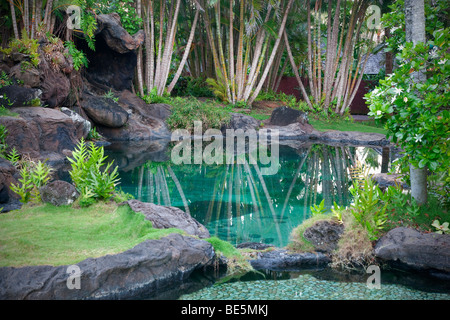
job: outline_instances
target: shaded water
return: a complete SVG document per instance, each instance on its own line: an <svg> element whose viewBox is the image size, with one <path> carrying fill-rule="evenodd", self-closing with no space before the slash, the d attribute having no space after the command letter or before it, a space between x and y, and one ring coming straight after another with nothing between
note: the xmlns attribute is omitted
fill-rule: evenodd
<svg viewBox="0 0 450 320"><path fill-rule="evenodd" d="M188 212L201 223L207 227L211 235L230 242L235 245L245 242L260 242L282 247L288 244L291 231L311 215L310 207L324 200L326 207L331 207L335 201L339 206L347 206L351 201L348 189L351 183L349 176L349 168L359 162L370 164L373 172L381 172L382 166L387 167L389 160L382 157L382 149L359 147L316 145L303 145L295 148L286 145L280 146L278 172L273 175L262 175L262 170L266 165L255 163L210 165L202 164L173 165L169 160L169 154L163 145L161 151L148 152L149 159L142 158L133 164L124 155L130 157L129 151L120 151L113 146L109 148L109 156L119 164L122 190L133 195L137 199L147 202L177 207ZM146 152L141 152L138 157L143 157Z"/></svg>
<svg viewBox="0 0 450 320"><path fill-rule="evenodd" d="M280 146L278 173L274 175L262 175L261 170L264 166L260 163L209 165L201 164L175 165L170 161L169 142L155 141L112 145L105 149L107 154L119 167L122 190L131 194L137 199L163 205L175 206L188 212L208 229L211 235L230 242L235 245L245 242L263 242L281 247L288 244L290 231L311 215L310 206L324 201L328 208L335 202L342 207L351 203L349 169L358 162L372 166L371 173L386 172L395 157L395 150L383 148L356 147L283 142ZM399 300L406 299L450 299L449 281L441 281L403 272L396 274L382 270L381 290L369 289L366 284L367 275L360 273L354 277L336 275L334 271L322 270L299 273L271 273L261 276L261 272L241 278L240 281L197 286L195 290L177 290L169 299L200 300L239 300L252 299L267 300L362 299L366 300L377 299Z"/></svg>

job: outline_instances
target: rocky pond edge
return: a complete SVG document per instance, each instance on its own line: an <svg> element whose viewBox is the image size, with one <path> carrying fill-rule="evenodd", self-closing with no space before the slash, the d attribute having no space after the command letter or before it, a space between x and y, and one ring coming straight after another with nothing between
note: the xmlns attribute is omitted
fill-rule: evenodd
<svg viewBox="0 0 450 320"><path fill-rule="evenodd" d="M217 254L211 243L204 240L209 234L207 229L190 216L186 219L185 213L177 208L159 206L130 199L127 203L135 212L142 212L147 219L153 222L159 219L161 228L177 227L186 231L187 235L171 234L158 240L147 240L121 253L86 259L74 265L48 266L0 267L0 300L106 300L129 299L176 299L182 293L188 293L212 284L224 276L227 270L227 260ZM413 229L400 227L393 229L379 239L373 250L378 262L385 266L434 277L450 285L450 235L420 232ZM259 243L246 243L235 246L240 249L245 248L252 252L246 256L254 270L281 272L329 269L331 258L329 253L320 251L299 253ZM169 221L176 221L173 225Z"/></svg>

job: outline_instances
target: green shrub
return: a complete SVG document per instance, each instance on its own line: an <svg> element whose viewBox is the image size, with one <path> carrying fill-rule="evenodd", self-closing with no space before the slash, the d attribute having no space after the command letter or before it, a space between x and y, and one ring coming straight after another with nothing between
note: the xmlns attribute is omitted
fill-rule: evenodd
<svg viewBox="0 0 450 320"><path fill-rule="evenodd" d="M18 184L11 183L10 189L21 197L20 201L25 204L30 201L37 202L41 202L40 192L40 188L48 183L50 179L53 169L44 162L40 161L36 162L31 159L28 159L23 161L18 164L20 177L18 180Z"/></svg>
<svg viewBox="0 0 450 320"><path fill-rule="evenodd" d="M114 194L116 185L119 183L118 173L118 169L117 165L112 171L111 169L113 162L106 163L107 156L105 156L103 147L96 147L92 141L88 148L82 138L72 154L73 158L68 158L71 164L71 169L69 173L75 186L81 195L80 200L80 205L89 205L100 199L106 200L111 198Z"/></svg>
<svg viewBox="0 0 450 320"><path fill-rule="evenodd" d="M22 53L30 56L30 61L32 66L37 67L40 62L40 56L38 52L39 44L37 39L30 39L24 28L22 31L22 35L20 39L15 39L10 42L8 47L0 50L2 52L8 56L15 52Z"/></svg>
<svg viewBox="0 0 450 320"><path fill-rule="evenodd" d="M213 103L205 102L201 102L196 99L184 98L175 98L172 102L172 112L166 121L171 130L180 129L186 129L193 133L194 121L201 121L203 126L203 132L210 128L219 129L225 124L229 123L230 117L229 112L225 109L218 107Z"/></svg>

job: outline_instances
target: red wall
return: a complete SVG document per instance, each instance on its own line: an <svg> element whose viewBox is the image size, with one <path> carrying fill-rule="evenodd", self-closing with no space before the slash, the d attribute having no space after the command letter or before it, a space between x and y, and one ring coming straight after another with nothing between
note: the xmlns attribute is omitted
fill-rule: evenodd
<svg viewBox="0 0 450 320"><path fill-rule="evenodd" d="M366 114L370 111L367 107L363 98L365 94L369 91L367 87L370 83L363 80L360 85L350 108L351 114ZM278 92L283 92L288 95L294 95L298 100L303 100L302 95L295 77L289 77L283 76L278 89ZM307 79L302 79L303 85L304 83L305 88L309 88L309 84Z"/></svg>

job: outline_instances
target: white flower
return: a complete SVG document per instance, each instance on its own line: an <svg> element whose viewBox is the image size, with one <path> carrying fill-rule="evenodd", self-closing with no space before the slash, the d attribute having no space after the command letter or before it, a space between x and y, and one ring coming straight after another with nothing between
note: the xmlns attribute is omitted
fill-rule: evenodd
<svg viewBox="0 0 450 320"><path fill-rule="evenodd" d="M401 94L403 90L404 89L399 88L395 88L394 90L396 95Z"/></svg>
<svg viewBox="0 0 450 320"><path fill-rule="evenodd" d="M406 97L405 96L403 100L405 103L408 102L408 98Z"/></svg>
<svg viewBox="0 0 450 320"><path fill-rule="evenodd" d="M445 60L441 60L437 63L440 65L444 65L447 61L447 59L443 59Z"/></svg>
<svg viewBox="0 0 450 320"><path fill-rule="evenodd" d="M416 134L415 138L415 142L421 142L422 140L423 134Z"/></svg>
<svg viewBox="0 0 450 320"><path fill-rule="evenodd" d="M380 110L379 110L375 113L379 116L383 115L382 114L382 111Z"/></svg>
<svg viewBox="0 0 450 320"><path fill-rule="evenodd" d="M394 27L390 29L391 34L392 33L399 29L401 27Z"/></svg>
<svg viewBox="0 0 450 320"><path fill-rule="evenodd" d="M0 99L3 99L3 95L0 95Z"/></svg>
<svg viewBox="0 0 450 320"><path fill-rule="evenodd" d="M406 48L402 45L401 44L398 48L399 51L403 51L404 48Z"/></svg>

